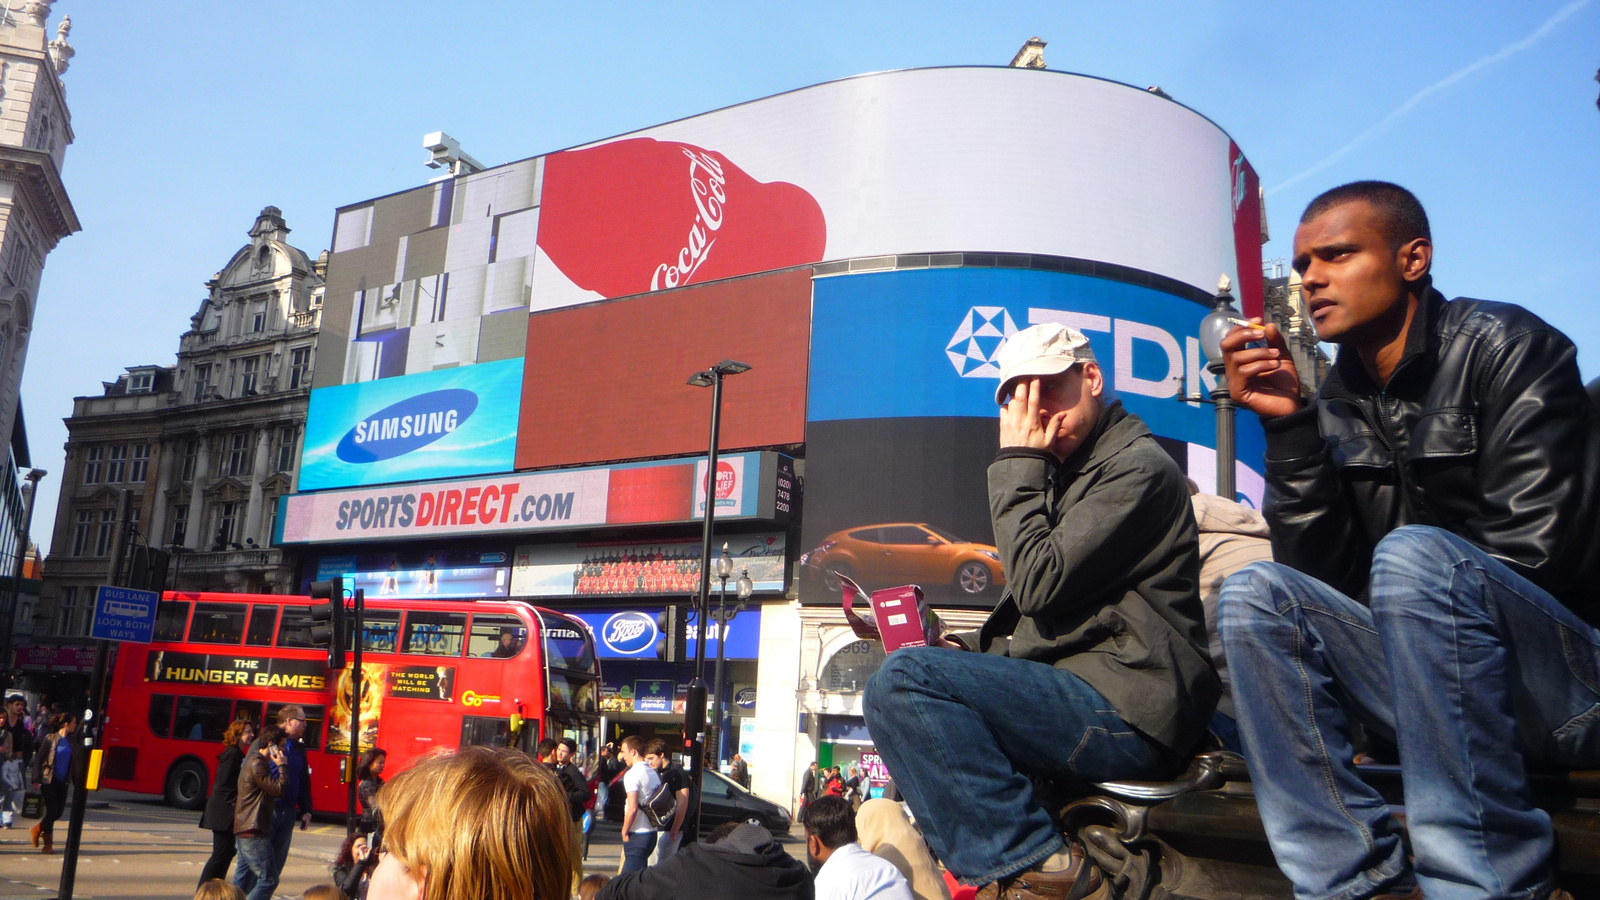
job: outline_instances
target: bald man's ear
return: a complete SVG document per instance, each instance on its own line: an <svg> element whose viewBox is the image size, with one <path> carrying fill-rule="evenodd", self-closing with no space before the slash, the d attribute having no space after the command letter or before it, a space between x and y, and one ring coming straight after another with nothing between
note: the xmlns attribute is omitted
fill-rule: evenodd
<svg viewBox="0 0 1600 900"><path fill-rule="evenodd" d="M1397 250L1397 264L1405 281L1414 283L1426 277L1431 269L1431 256L1432 252L1431 241L1426 238L1416 238L1401 245Z"/></svg>

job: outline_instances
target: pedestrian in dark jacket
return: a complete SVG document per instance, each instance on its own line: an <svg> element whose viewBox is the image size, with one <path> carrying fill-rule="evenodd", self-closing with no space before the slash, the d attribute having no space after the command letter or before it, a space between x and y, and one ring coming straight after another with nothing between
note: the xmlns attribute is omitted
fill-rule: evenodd
<svg viewBox="0 0 1600 900"><path fill-rule="evenodd" d="M805 865L782 849L764 828L746 823L725 823L701 841L687 845L660 865L616 876L598 891L597 900L678 900L683 897L698 900L810 900L814 897L813 880Z"/></svg>
<svg viewBox="0 0 1600 900"><path fill-rule="evenodd" d="M371 840L368 833L358 830L350 833L342 844L330 869L334 882L345 896L357 900L365 896L366 887L377 861L371 854Z"/></svg>
<svg viewBox="0 0 1600 900"><path fill-rule="evenodd" d="M864 710L870 734L933 849L950 870L972 885L998 882L1007 897L1061 896L1076 882L1079 866L1016 760L1027 760L1029 772L1084 782L1162 777L1179 770L1205 732L1221 689L1210 662L1197 584L1199 569L1196 529L1185 477L1139 419L1107 399L1105 381L1085 335L1067 326L1035 325L1012 336L1000 351L1000 451L988 471L990 508L997 547L1007 576L1007 590L979 631L893 652L867 685ZM963 743L958 766L942 751L954 734Z"/></svg>
<svg viewBox="0 0 1600 900"><path fill-rule="evenodd" d="M1413 194L1391 183L1358 181L1313 199L1294 236L1294 265L1320 339L1341 345L1336 364L1316 396L1307 403L1284 339L1273 324L1237 328L1223 340L1231 396L1260 417L1267 436L1267 503L1276 563L1254 563L1228 579L1219 598L1220 627L1255 794L1277 862L1302 896L1368 896L1420 886L1423 896L1545 897L1553 888L1551 820L1531 803L1526 771L1543 767L1600 767L1600 544L1600 429L1579 375L1575 347L1558 331L1519 306L1466 299L1448 301L1431 286L1432 244L1427 216ZM1385 800L1357 775L1350 727L1356 722L1398 743L1409 841L1404 840Z"/></svg>
<svg viewBox="0 0 1600 900"><path fill-rule="evenodd" d="M247 756L241 764L233 824L238 861L233 883L247 894L247 900L270 900L278 882L271 839L275 802L286 791L288 758L283 747L288 735L279 725L268 725L254 745L260 748Z"/></svg>
<svg viewBox="0 0 1600 900"><path fill-rule="evenodd" d="M50 721L47 734L41 738L30 767L30 782L38 786L44 808L42 820L31 829L32 844L46 854L53 854L53 827L64 812L72 765L73 745L72 736L77 728L77 718L67 713L58 713Z"/></svg>
<svg viewBox="0 0 1600 900"><path fill-rule="evenodd" d="M357 769L358 783L358 799L360 810L358 825L359 830L369 833L377 831L378 815L377 794L385 782L381 776L386 764L387 755L385 749L373 747L364 752Z"/></svg>
<svg viewBox="0 0 1600 900"><path fill-rule="evenodd" d="M208 801L199 824L201 828L211 830L213 837L212 853L203 866L199 881L200 885L211 879L225 879L235 854L234 815L236 806L239 775L248 746L256 738L256 729L253 723L239 719L229 726L223 737L224 748L217 757L216 771Z"/></svg>

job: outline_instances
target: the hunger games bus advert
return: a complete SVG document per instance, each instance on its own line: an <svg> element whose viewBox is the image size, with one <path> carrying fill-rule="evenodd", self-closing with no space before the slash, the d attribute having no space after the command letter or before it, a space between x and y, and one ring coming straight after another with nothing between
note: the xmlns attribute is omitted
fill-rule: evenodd
<svg viewBox="0 0 1600 900"><path fill-rule="evenodd" d="M154 682L194 684L230 685L312 691L325 691L327 687L327 670L325 664L313 660L249 657L221 654L200 654L164 651L150 653L146 680Z"/></svg>
<svg viewBox="0 0 1600 900"><path fill-rule="evenodd" d="M362 663L363 674L360 709L361 749L369 749L375 745L381 717L384 691L388 666L376 663ZM327 749L333 752L348 752L350 748L349 729L353 680L351 667L339 672L333 715L329 719Z"/></svg>

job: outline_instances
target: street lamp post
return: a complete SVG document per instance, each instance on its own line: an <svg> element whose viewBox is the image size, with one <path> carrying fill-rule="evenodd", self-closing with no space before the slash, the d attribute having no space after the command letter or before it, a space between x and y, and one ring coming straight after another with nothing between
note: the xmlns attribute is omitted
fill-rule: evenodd
<svg viewBox="0 0 1600 900"><path fill-rule="evenodd" d="M711 542L714 522L723 380L727 377L748 371L752 366L725 358L712 367L694 374L686 381L691 386L713 388L707 473L704 489L706 505L704 514L699 587L696 599L696 623L697 633L694 672L686 700L684 732L685 747L689 754L690 776L697 795L703 786L706 700L705 663L705 647L708 634ZM686 824L689 840L697 838L699 831L699 809Z"/></svg>
<svg viewBox="0 0 1600 900"><path fill-rule="evenodd" d="M1235 406L1228 389L1223 355L1220 345L1222 339L1236 327L1248 324L1233 305L1230 280L1226 274L1219 279L1217 292L1213 298L1213 308L1202 320L1199 331L1201 348L1208 361L1207 369L1217 379L1209 395L1216 408L1216 494L1230 501L1236 500L1235 470L1236 466L1235 431Z"/></svg>
<svg viewBox="0 0 1600 900"><path fill-rule="evenodd" d="M718 646L712 694L714 698L712 724L714 735L712 743L719 766L724 754L725 736L723 726L724 697L726 690L724 675L726 641L728 632L728 623L746 608L744 602L752 594L753 584L746 568L736 582L737 605L730 609L726 605L726 590L728 579L732 572L732 560L728 553L728 546L725 542L717 564L721 590L716 617Z"/></svg>

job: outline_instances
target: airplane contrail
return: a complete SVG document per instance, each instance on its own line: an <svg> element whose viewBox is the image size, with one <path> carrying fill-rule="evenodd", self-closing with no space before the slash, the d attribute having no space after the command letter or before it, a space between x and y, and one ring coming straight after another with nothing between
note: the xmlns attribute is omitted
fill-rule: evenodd
<svg viewBox="0 0 1600 900"><path fill-rule="evenodd" d="M1418 91L1381 121L1360 134L1343 146L1312 166L1267 191L1270 196L1325 169L1371 138L1385 131L1430 96L1455 84L1477 71L1507 58L1535 44L1563 21L1587 6L1592 0L1574 0L1559 10L1531 34L1458 70L1441 80Z"/></svg>

